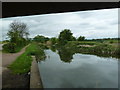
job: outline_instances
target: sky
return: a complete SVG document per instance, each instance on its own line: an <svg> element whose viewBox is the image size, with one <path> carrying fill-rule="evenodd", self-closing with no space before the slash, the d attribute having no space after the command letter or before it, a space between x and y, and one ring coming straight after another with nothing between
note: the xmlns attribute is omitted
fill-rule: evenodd
<svg viewBox="0 0 120 90"><path fill-rule="evenodd" d="M69 12L63 13L45 14L39 15L25 16L21 16L8 18L4 18L0 19L0 28L2 31L2 40L3 40L7 37L6 35L9 29L9 24L15 20L26 23L27 24L30 35L29 37L32 38L36 36L37 35L43 35L49 37L58 37L59 33L63 30L66 29L70 29L73 34L73 36L77 37L81 36L85 36L88 39L106 38L114 38L118 37L118 26L120 23L120 21L118 21L118 8L113 8L115 9L109 9L93 10L85 11ZM1 36L0 39L1 41Z"/></svg>

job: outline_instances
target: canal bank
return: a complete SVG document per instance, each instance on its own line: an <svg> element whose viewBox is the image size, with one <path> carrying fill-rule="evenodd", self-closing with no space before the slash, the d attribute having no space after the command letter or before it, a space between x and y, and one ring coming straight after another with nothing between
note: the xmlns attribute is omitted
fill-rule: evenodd
<svg viewBox="0 0 120 90"><path fill-rule="evenodd" d="M30 88L43 88L42 82L39 71L37 62L35 56L32 56L33 60L31 67L30 76Z"/></svg>

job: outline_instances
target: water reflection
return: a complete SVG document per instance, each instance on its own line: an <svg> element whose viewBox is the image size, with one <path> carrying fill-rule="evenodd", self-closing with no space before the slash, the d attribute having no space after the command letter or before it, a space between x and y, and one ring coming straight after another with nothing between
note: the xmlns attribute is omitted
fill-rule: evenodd
<svg viewBox="0 0 120 90"><path fill-rule="evenodd" d="M50 49L54 52L58 51L58 53L62 61L70 63L72 61L73 57L74 54L77 53L85 54L94 55L101 57L108 58L114 58L118 59L118 57L114 55L101 53L102 52L96 52L96 50L91 49L93 48L83 47L79 48L81 47L77 48L78 47L72 47L58 46L51 46Z"/></svg>
<svg viewBox="0 0 120 90"><path fill-rule="evenodd" d="M56 47L55 46L51 46L50 49L54 52L56 52Z"/></svg>
<svg viewBox="0 0 120 90"><path fill-rule="evenodd" d="M101 58L94 55L76 54L75 55L73 51L68 52L69 49L65 48L58 49L58 55L56 52L52 52L51 50L46 50L45 52L47 56L51 56L48 58L46 58L45 62L42 62L38 64L40 71L41 76L43 83L44 88L117 88L118 86L118 67L117 60L112 58ZM64 61L70 62L72 63L65 63L64 63L60 61L61 59L61 57ZM70 57L66 57L67 54Z"/></svg>
<svg viewBox="0 0 120 90"><path fill-rule="evenodd" d="M74 53L75 55L74 51L64 47L58 49L58 53L60 57L60 58L63 62L67 62L70 63L72 61L73 57Z"/></svg>

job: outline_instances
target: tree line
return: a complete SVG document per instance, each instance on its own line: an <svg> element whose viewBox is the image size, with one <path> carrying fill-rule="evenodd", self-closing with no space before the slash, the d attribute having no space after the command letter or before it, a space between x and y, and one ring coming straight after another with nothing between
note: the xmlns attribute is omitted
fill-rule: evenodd
<svg viewBox="0 0 120 90"><path fill-rule="evenodd" d="M28 39L29 33L28 29L27 24L26 24L22 22L14 21L10 24L9 29L9 30L7 34L7 35L9 39L10 40L6 40L7 42L8 43L4 45L3 48L5 51L10 52L16 52L18 51L23 47L28 44L31 40L29 37ZM40 35L35 36L32 41L43 43L47 43L45 42L50 41L52 44L53 45L55 44L64 45L69 41L83 41L88 40L84 37L86 36L80 36L77 38L73 36L73 34L70 29L65 29L63 30L62 30L58 36L59 37L54 37L50 38ZM101 39L93 39L89 41L94 41L109 40L119 40L120 38L105 38Z"/></svg>
<svg viewBox="0 0 120 90"><path fill-rule="evenodd" d="M33 41L44 43L47 41L51 41L53 45L54 44L56 43L64 45L69 41L84 41L85 39L85 37L83 36L81 36L77 38L73 36L73 34L70 29L65 29L61 31L58 37L54 37L50 38L40 35L35 36L33 39Z"/></svg>

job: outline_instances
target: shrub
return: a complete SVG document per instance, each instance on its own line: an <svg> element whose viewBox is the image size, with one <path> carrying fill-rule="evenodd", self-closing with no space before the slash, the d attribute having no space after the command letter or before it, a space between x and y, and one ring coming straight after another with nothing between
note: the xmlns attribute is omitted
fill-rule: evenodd
<svg viewBox="0 0 120 90"><path fill-rule="evenodd" d="M14 43L8 43L4 45L3 46L3 51L10 52L10 53L14 53L16 48L16 44Z"/></svg>
<svg viewBox="0 0 120 90"><path fill-rule="evenodd" d="M112 44L114 42L112 41L108 42Z"/></svg>
<svg viewBox="0 0 120 90"><path fill-rule="evenodd" d="M44 45L41 44L33 43L28 48L26 48L27 55L35 55L36 58L38 62L38 60L43 60L45 57L44 49L46 49L44 48ZM39 46L39 45L41 45ZM42 46L40 47L40 46Z"/></svg>

